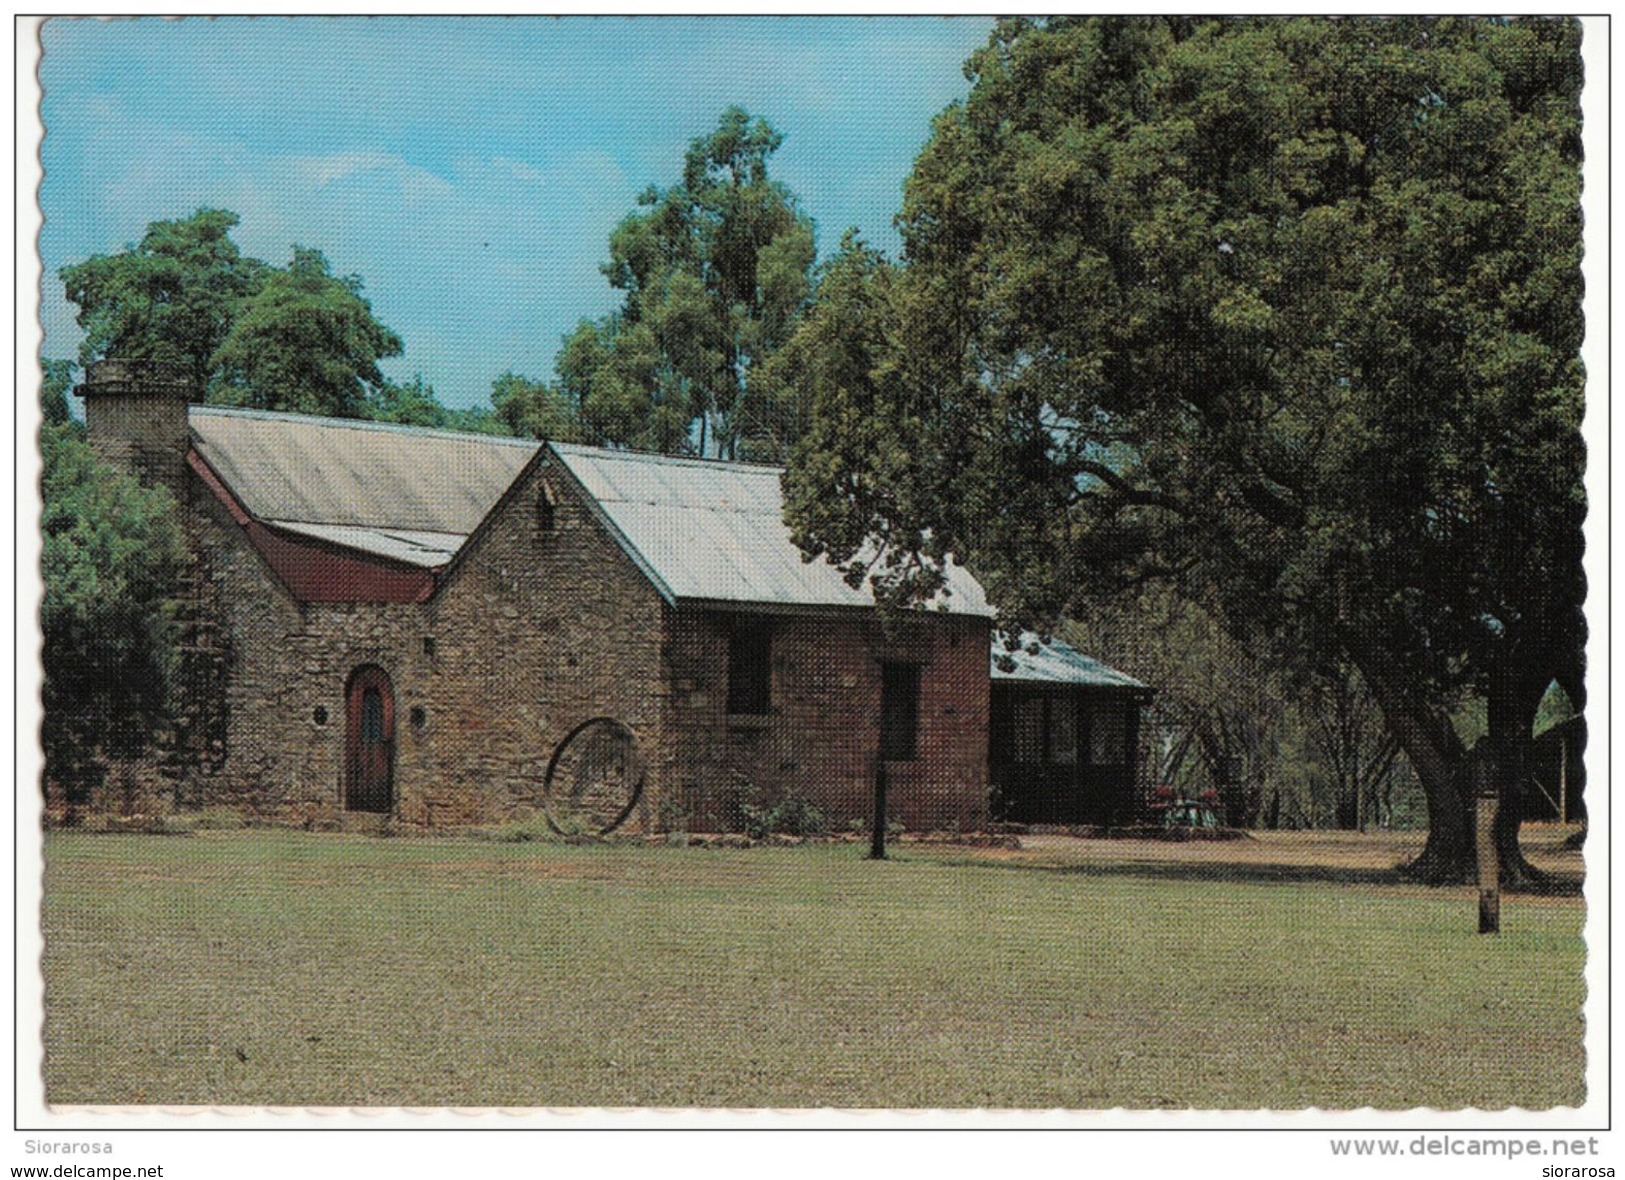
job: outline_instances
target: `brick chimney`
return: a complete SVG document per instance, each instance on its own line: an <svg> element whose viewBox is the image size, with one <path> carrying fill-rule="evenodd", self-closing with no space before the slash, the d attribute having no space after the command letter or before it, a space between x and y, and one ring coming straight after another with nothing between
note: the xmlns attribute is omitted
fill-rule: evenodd
<svg viewBox="0 0 1625 1180"><path fill-rule="evenodd" d="M88 440L100 458L111 465L134 472L143 484L164 483L180 494L190 440L187 410L198 391L178 367L150 361L108 359L88 365L83 383L74 391L85 399Z"/></svg>

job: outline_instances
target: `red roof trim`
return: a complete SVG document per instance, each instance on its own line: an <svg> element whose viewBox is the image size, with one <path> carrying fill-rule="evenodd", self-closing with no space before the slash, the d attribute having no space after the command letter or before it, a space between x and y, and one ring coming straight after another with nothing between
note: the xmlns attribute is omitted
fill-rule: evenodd
<svg viewBox="0 0 1625 1180"><path fill-rule="evenodd" d="M246 528L250 540L298 600L315 603L360 602L425 602L434 592L435 578L432 571L362 557L312 540L291 536L257 521L250 521Z"/></svg>
<svg viewBox="0 0 1625 1180"><path fill-rule="evenodd" d="M187 456L188 463L208 488L225 507L239 525L245 527L250 523L251 517L210 466L195 449L189 448Z"/></svg>

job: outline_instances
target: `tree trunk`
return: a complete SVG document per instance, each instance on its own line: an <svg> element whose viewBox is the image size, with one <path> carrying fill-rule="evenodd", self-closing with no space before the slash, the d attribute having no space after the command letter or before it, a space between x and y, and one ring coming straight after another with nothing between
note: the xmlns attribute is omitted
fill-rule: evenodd
<svg viewBox="0 0 1625 1180"><path fill-rule="evenodd" d="M1542 663L1535 672L1526 667L1513 667L1493 679L1488 702L1489 739L1496 760L1501 804L1495 823L1495 840L1500 861L1502 885L1513 888L1537 889L1551 885L1551 877L1529 863L1522 853L1518 838L1528 794L1534 719L1549 679Z"/></svg>
<svg viewBox="0 0 1625 1180"><path fill-rule="evenodd" d="M1444 789L1429 789L1429 780L1423 777L1424 791L1428 799L1429 829L1427 841L1420 856L1403 870L1406 874L1428 884L1456 884L1472 881L1475 871L1473 828L1470 800L1463 799L1454 783Z"/></svg>
<svg viewBox="0 0 1625 1180"><path fill-rule="evenodd" d="M1335 787L1333 826L1337 829L1347 831L1360 829L1360 799L1359 786L1357 782L1351 786L1346 777L1339 774Z"/></svg>
<svg viewBox="0 0 1625 1180"><path fill-rule="evenodd" d="M1416 879L1432 884L1467 883L1475 877L1473 789L1465 779L1468 753L1446 716L1403 688L1375 653L1363 646L1351 653L1393 734L1415 767L1428 802L1429 834L1421 856L1404 870ZM1527 862L1518 841L1527 790L1527 756L1532 744L1532 721L1548 680L1544 664L1515 659L1509 650L1491 683L1488 700L1490 750L1494 758L1501 802L1494 825L1502 886L1518 889L1539 889L1550 885L1551 877Z"/></svg>
<svg viewBox="0 0 1625 1180"><path fill-rule="evenodd" d="M1404 870L1408 875L1429 884L1456 884L1471 881L1475 872L1471 793L1460 779L1467 752L1446 715L1401 688L1398 677L1390 673L1377 654L1362 644L1351 644L1351 655L1379 707L1390 730L1405 751L1420 780L1428 804L1429 832L1422 854Z"/></svg>

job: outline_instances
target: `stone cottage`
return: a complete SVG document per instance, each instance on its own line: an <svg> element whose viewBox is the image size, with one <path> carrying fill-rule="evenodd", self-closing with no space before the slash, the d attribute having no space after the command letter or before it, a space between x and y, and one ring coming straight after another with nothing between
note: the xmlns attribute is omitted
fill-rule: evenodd
<svg viewBox="0 0 1625 1180"><path fill-rule="evenodd" d="M788 538L776 468L188 404L189 387L123 362L92 365L84 387L89 438L101 455L175 491L196 560L182 597L182 709L166 765L179 803L229 805L263 817L317 823L382 817L425 828L503 821L523 814L580 815L593 828L721 827L737 822L742 809L799 796L837 825L868 814L876 766L886 764L892 815L914 829L981 823L988 814L992 613L976 580L954 568L942 602L883 628L870 599L823 562L806 563ZM1101 747L1132 765L1132 737ZM1110 708L1135 712L1134 691Z"/></svg>

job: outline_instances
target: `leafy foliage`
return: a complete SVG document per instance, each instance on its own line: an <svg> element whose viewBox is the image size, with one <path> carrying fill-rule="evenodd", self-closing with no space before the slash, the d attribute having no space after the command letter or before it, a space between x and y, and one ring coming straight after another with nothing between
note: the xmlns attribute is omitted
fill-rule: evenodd
<svg viewBox="0 0 1625 1180"><path fill-rule="evenodd" d="M186 550L168 490L141 487L133 477L99 463L72 423L46 424L40 437L44 465L42 530L43 738L46 778L67 787L70 798L83 798L105 771L104 757L128 758L140 753L163 717L174 659L167 601Z"/></svg>
<svg viewBox="0 0 1625 1180"><path fill-rule="evenodd" d="M226 210L202 209L186 220L152 222L141 242L116 255L99 255L60 271L68 299L80 307L78 321L86 332L80 355L81 364L108 357L153 361L176 368L196 385L199 399L258 408L352 417L368 417L370 398L387 403L386 412L429 414L387 394L378 361L402 353L402 341L374 317L358 276L335 277L321 251L295 246L287 270L242 256L229 234L240 220Z"/></svg>
<svg viewBox="0 0 1625 1180"><path fill-rule="evenodd" d="M443 405L439 400L433 386L426 382L421 374L416 374L411 382L400 384L386 381L370 392L362 416L373 421L481 434L504 435L511 433L506 422L487 408L452 409Z"/></svg>
<svg viewBox="0 0 1625 1180"><path fill-rule="evenodd" d="M1392 815L1396 765L1400 744L1383 723L1380 713L1351 665L1327 665L1313 681L1311 690L1309 745L1330 788L1334 827L1361 830Z"/></svg>
<svg viewBox="0 0 1625 1180"><path fill-rule="evenodd" d="M60 271L68 299L80 308L77 321L86 333L79 358L82 363L109 356L156 361L179 368L203 391L214 375L214 354L226 338L242 306L264 287L272 269L258 260L243 257L229 234L240 223L237 214L205 207L184 220L152 222L140 242L115 255L98 255Z"/></svg>
<svg viewBox="0 0 1625 1180"><path fill-rule="evenodd" d="M74 362L58 359L42 359L41 367L40 405L43 423L47 426L63 426L73 421L67 398L74 385L74 376L77 366Z"/></svg>
<svg viewBox="0 0 1625 1180"><path fill-rule="evenodd" d="M490 398L496 419L508 433L516 436L570 442L584 442L585 434L580 417L579 405L555 388L508 371L493 382Z"/></svg>
<svg viewBox="0 0 1625 1180"><path fill-rule="evenodd" d="M579 405L589 433L595 440L674 452L778 455L786 442L775 403L753 382L756 369L787 338L809 294L809 275L815 256L812 223L798 209L790 190L769 178L768 160L783 139L771 125L736 107L725 111L715 131L690 143L680 183L668 189L650 188L612 233L605 277L626 296L619 312L600 321L583 321L566 340L557 364L563 391Z"/></svg>
<svg viewBox="0 0 1625 1180"><path fill-rule="evenodd" d="M771 802L764 802L751 793L737 805L741 830L751 839L760 840L776 834L804 837L828 834L830 826L822 811L799 794L789 793Z"/></svg>
<svg viewBox="0 0 1625 1180"><path fill-rule="evenodd" d="M364 416L374 421L424 427L445 427L450 412L439 400L432 385L428 384L420 372L408 383L383 382L369 392Z"/></svg>
<svg viewBox="0 0 1625 1180"><path fill-rule="evenodd" d="M1145 723L1151 761L1148 781L1192 800L1211 790L1218 795L1227 822L1236 826L1297 829L1414 826L1411 815L1423 806L1413 774L1357 673L1345 664L1315 662L1314 651L1263 654L1236 641L1208 614L1166 584L1156 583L1088 608L1061 628L1065 640L1156 687Z"/></svg>
<svg viewBox="0 0 1625 1180"><path fill-rule="evenodd" d="M1581 715L1568 694L1560 685L1554 682L1543 696L1538 707L1534 724L1534 731L1537 736L1547 730L1571 720L1575 717Z"/></svg>
<svg viewBox="0 0 1625 1180"><path fill-rule="evenodd" d="M889 592L926 593L947 551L975 567L1009 622L1043 622L1126 588L1166 579L1259 651L1301 648L1356 664L1427 787L1432 815L1427 871L1459 873L1466 850L1461 748L1447 713L1463 686L1485 694L1509 793L1538 697L1554 676L1577 681L1583 630L1579 231L1578 26L1565 21L1071 18L1003 21L968 66L973 93L940 115L904 191L904 267L869 336L887 343L857 387L883 399L882 436L859 448L826 441L797 454L790 508L799 537L865 576L878 540Z"/></svg>
<svg viewBox="0 0 1625 1180"><path fill-rule="evenodd" d="M218 399L235 405L345 417L365 417L368 395L385 384L377 361L402 353L402 340L373 317L370 303L361 296L363 285L359 276L335 277L325 256L318 250L294 246L290 267L276 272L241 310L212 360L222 379Z"/></svg>
<svg viewBox="0 0 1625 1180"><path fill-rule="evenodd" d="M789 342L765 367L764 381L777 389L780 403L796 408L807 424L793 448L783 484L793 539L811 557L827 554L846 565L847 580L856 586L867 580L880 601L895 604L940 588L940 580L932 578L945 554L934 546L921 493L933 477L907 443L919 425L909 412L901 363L907 345L897 336L899 270L850 231L837 254L821 269L815 301ZM919 549L939 563L922 560Z"/></svg>

